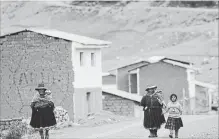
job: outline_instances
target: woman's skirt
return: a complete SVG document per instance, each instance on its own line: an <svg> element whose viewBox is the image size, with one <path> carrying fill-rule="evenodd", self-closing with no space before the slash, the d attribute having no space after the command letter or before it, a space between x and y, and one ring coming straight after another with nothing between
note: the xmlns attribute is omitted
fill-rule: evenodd
<svg viewBox="0 0 219 139"><path fill-rule="evenodd" d="M181 128L179 127L183 127L183 123L181 118L178 118L168 117L167 122L165 126L166 129L175 130L177 130Z"/></svg>
<svg viewBox="0 0 219 139"><path fill-rule="evenodd" d="M53 110L54 109L50 106L47 107L34 109L32 109L32 115L31 119L30 124L33 128L47 128L52 127L56 125L56 121L55 116Z"/></svg>
<svg viewBox="0 0 219 139"><path fill-rule="evenodd" d="M158 129L162 126L161 125L165 123L165 118L163 114L162 113L162 109L160 108L150 108L149 110L149 108L145 111L144 112L144 122L143 124L146 129Z"/></svg>

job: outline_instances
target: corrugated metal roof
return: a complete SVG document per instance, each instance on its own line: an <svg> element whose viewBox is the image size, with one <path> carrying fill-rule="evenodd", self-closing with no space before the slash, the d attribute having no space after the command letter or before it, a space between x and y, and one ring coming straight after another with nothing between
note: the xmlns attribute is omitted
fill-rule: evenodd
<svg viewBox="0 0 219 139"><path fill-rule="evenodd" d="M195 71L199 71L201 69L196 68L191 65L188 65L177 62L169 60L162 60L165 62L170 64L179 66L180 67L187 68L185 69L190 69Z"/></svg>
<svg viewBox="0 0 219 139"><path fill-rule="evenodd" d="M128 60L128 64L124 64L115 68L109 70L109 72L122 68L133 65L140 63L146 63L144 64L149 63L145 60L142 60L138 61L133 61L129 62Z"/></svg>
<svg viewBox="0 0 219 139"><path fill-rule="evenodd" d="M74 34L66 32L53 29L49 29L33 28L29 28L25 29L19 29L13 32L11 30L10 33L8 32L0 36L4 36L24 31L30 31L38 33L45 35L52 36L50 37L55 37L68 40L71 41L79 43L86 45L107 45L111 44L111 42L95 39L87 37Z"/></svg>
<svg viewBox="0 0 219 139"><path fill-rule="evenodd" d="M171 64L176 65L180 67L187 68L185 69L190 69L195 71L199 71L201 69L197 68L196 68L190 65L184 64L180 62L172 61L174 60L163 58L165 59L162 59L158 61L157 62L161 61L163 61L163 62ZM134 70L142 68L149 65L150 64L156 63L156 62L152 62L152 63L145 64L132 69L127 72L135 71Z"/></svg>
<svg viewBox="0 0 219 139"><path fill-rule="evenodd" d="M110 71L114 71L114 70L122 68L136 64L141 63L141 62L146 64L146 65L150 63L153 64L151 63L156 63L156 62L164 60L164 59L173 61L184 64L193 64L193 63L186 59L178 59L176 56L176 58L173 56L158 56L160 55L156 56L155 55L153 56L149 56L142 58L141 59L136 61L137 60L133 61L129 61L125 64L109 70ZM135 69L137 68L133 68L133 70ZM140 68L142 66L141 64ZM143 66L145 66L144 64Z"/></svg>
<svg viewBox="0 0 219 139"><path fill-rule="evenodd" d="M128 70L128 72L135 71L133 70L139 69L143 67L147 66L151 63L147 63L143 65L141 65L130 70Z"/></svg>

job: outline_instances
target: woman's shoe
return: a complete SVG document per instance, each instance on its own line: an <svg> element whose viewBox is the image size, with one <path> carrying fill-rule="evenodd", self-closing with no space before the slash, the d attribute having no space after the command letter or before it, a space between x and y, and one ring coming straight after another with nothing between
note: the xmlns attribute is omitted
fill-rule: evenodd
<svg viewBox="0 0 219 139"><path fill-rule="evenodd" d="M157 129L153 132L155 132L155 137L158 137L157 133Z"/></svg>
<svg viewBox="0 0 219 139"><path fill-rule="evenodd" d="M39 131L41 138L42 139L44 139L44 135L43 130L41 130Z"/></svg>
<svg viewBox="0 0 219 139"><path fill-rule="evenodd" d="M169 135L170 138L173 138L173 135Z"/></svg>
<svg viewBox="0 0 219 139"><path fill-rule="evenodd" d="M49 139L49 134L47 133L45 137L45 139Z"/></svg>
<svg viewBox="0 0 219 139"><path fill-rule="evenodd" d="M44 139L44 136L43 135L39 135L41 136L41 139Z"/></svg>
<svg viewBox="0 0 219 139"><path fill-rule="evenodd" d="M49 135L47 135L46 134L45 139L49 139Z"/></svg>
<svg viewBox="0 0 219 139"><path fill-rule="evenodd" d="M175 138L178 138L178 130L175 130Z"/></svg>
<svg viewBox="0 0 219 139"><path fill-rule="evenodd" d="M155 136L153 130L150 130L150 135L147 137L151 138L154 138Z"/></svg>
<svg viewBox="0 0 219 139"><path fill-rule="evenodd" d="M45 139L49 139L49 133L48 132L50 131L46 131Z"/></svg>

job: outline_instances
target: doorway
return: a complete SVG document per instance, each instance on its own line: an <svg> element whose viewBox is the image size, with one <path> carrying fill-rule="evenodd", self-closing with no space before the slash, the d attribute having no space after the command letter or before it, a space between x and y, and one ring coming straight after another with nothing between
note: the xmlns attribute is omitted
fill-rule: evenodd
<svg viewBox="0 0 219 139"><path fill-rule="evenodd" d="M87 109L87 114L88 116L91 112L91 93L89 92L86 93L86 97Z"/></svg>
<svg viewBox="0 0 219 139"><path fill-rule="evenodd" d="M136 88L138 88L137 81L137 74L130 74L130 89L131 93L136 94L138 93L138 89Z"/></svg>

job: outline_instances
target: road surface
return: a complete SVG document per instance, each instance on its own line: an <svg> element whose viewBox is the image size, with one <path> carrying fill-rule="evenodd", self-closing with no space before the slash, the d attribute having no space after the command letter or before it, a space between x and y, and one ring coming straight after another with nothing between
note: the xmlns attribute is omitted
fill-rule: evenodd
<svg viewBox="0 0 219 139"><path fill-rule="evenodd" d="M99 126L97 127L77 127L67 128L51 132L50 138L53 139L65 139L69 138L74 139L86 139L90 138L95 139L93 138L106 139L121 139L126 138L141 139L147 139L148 137L149 132L143 128L142 121L142 119L133 119L135 120L126 121L118 123ZM196 116L183 116L182 119L184 123L184 127L180 129L179 133L179 137L182 139L186 139L191 138L191 135L193 135L212 130L212 127L217 128L217 132L218 130L218 115L198 115ZM169 132L168 130L164 129L164 124L161 129L158 132L158 136L160 136L156 139L163 139L168 138Z"/></svg>

